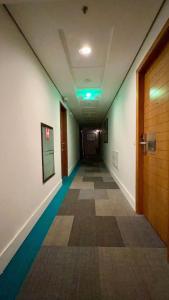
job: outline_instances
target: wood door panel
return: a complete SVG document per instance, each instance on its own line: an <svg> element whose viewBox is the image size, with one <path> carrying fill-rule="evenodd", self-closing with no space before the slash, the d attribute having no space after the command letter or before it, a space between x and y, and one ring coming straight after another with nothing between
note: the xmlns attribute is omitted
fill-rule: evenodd
<svg viewBox="0 0 169 300"><path fill-rule="evenodd" d="M160 236L163 241L167 243L168 239L168 228L166 225L166 221L168 218L168 210L165 208L168 207L168 200L169 194L167 190L163 189L158 186L156 187L158 188L154 189L146 183L144 185L144 196L147 200L144 204L144 213L154 228L156 229ZM159 215L163 216L163 218L159 218Z"/></svg>
<svg viewBox="0 0 169 300"><path fill-rule="evenodd" d="M158 124L165 122L169 121L168 120L168 111L162 112L160 110L156 110L152 112L146 114L145 123L145 125L150 124L150 125L153 124L155 118L155 122Z"/></svg>
<svg viewBox="0 0 169 300"><path fill-rule="evenodd" d="M155 133L156 137L156 152L147 152L143 157L143 170L142 174L143 178L143 211L146 217L157 231L162 239L166 244L168 243L169 209L169 41L166 46L159 55L157 59L153 62L149 68L145 73L144 78L144 106L143 113L144 117L143 128L145 135L152 133Z"/></svg>
<svg viewBox="0 0 169 300"><path fill-rule="evenodd" d="M169 178L168 169L158 167L157 164L153 164L150 162L147 164L146 164L144 168L145 172L149 173L147 172L149 172L149 168L151 168L151 171L153 175L158 176L161 178L162 181L164 177L165 180L168 180Z"/></svg>
<svg viewBox="0 0 169 300"><path fill-rule="evenodd" d="M158 124L148 125L144 126L144 131L147 132L145 131L150 132L160 132L158 133L167 132L169 131L169 121L166 122ZM155 121L154 122L155 124Z"/></svg>
<svg viewBox="0 0 169 300"><path fill-rule="evenodd" d="M164 141L160 141L158 145L157 146L157 151L161 151L159 152L166 151L168 154L169 150L169 140L167 139Z"/></svg>
<svg viewBox="0 0 169 300"><path fill-rule="evenodd" d="M156 170L156 173L151 173L150 175L150 168L147 169L144 169L144 183L146 183L150 185L152 189L155 189L155 186L158 185L159 187L160 188L168 190L168 178L164 177L159 175L159 171L158 174Z"/></svg>
<svg viewBox="0 0 169 300"><path fill-rule="evenodd" d="M149 106L145 107L144 111L145 111L146 114L149 113L151 117L151 113L155 111L155 110L159 110L162 113L164 113L166 110L169 111L169 104L168 102L169 98L169 94L167 94L166 96L165 94L165 98L163 95L163 100L161 97L162 102L161 100L161 104L160 106L156 103L157 104L153 106L155 107ZM147 117L146 115L145 117Z"/></svg>
<svg viewBox="0 0 169 300"><path fill-rule="evenodd" d="M144 162L145 160L145 168L147 164L147 161L153 169L153 167L154 167L158 169L158 170L162 169L163 170L167 173L168 169L168 165L166 164L165 159L159 159L156 157L150 156L146 156Z"/></svg>

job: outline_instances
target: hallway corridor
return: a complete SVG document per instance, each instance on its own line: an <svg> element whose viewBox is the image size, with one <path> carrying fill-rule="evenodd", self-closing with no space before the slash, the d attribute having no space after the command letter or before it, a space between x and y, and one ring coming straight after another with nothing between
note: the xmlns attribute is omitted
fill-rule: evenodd
<svg viewBox="0 0 169 300"><path fill-rule="evenodd" d="M135 214L134 210L130 206L110 174L102 163L92 163L88 164L82 164L60 208L59 212L50 228L36 259L25 281L17 299L45 300L49 299L68 300L82 300L113 299L117 300L128 299L152 299L163 300L168 299L169 277L169 266L166 259L166 249L164 245L150 225L143 216Z"/></svg>
<svg viewBox="0 0 169 300"><path fill-rule="evenodd" d="M169 0L73 0L40 0L36 1L20 0L2 0L0 6L0 135L1 139L0 168L0 300L169 300Z"/></svg>

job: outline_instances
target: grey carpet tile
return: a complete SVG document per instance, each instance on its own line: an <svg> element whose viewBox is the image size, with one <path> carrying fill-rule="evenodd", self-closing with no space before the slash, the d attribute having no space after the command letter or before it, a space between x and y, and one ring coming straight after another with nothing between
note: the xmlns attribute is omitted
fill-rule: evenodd
<svg viewBox="0 0 169 300"><path fill-rule="evenodd" d="M42 248L34 264L33 265L29 274L21 289L20 293L17 299L24 300L45 300L49 299L66 300L101 300L101 295L99 277L98 249L94 248L84 248L62 247L42 247Z"/></svg>
<svg viewBox="0 0 169 300"><path fill-rule="evenodd" d="M74 182L71 184L70 189L93 189L94 191L94 183L92 182L86 182L80 181L82 182L78 181L80 182Z"/></svg>
<svg viewBox="0 0 169 300"><path fill-rule="evenodd" d="M111 199L119 201L127 201L125 197L121 191L120 189L107 189L106 191L109 199Z"/></svg>
<svg viewBox="0 0 169 300"><path fill-rule="evenodd" d="M164 248L159 249L157 248L146 248L148 249L140 248L135 248L137 249L133 249L132 254L136 270L136 271L139 275L144 281L147 287L150 297L150 299L155 300L168 300L169 298L169 265L167 262L167 250Z"/></svg>
<svg viewBox="0 0 169 300"><path fill-rule="evenodd" d="M74 217L72 216L57 216L51 226L43 243L43 245L48 246L67 246L68 244L69 239Z"/></svg>
<svg viewBox="0 0 169 300"><path fill-rule="evenodd" d="M91 247L89 246L118 247L123 247L124 245L119 229L117 225L116 220L114 217L101 217L88 216L84 217L75 217L72 228L68 245L71 246L84 246Z"/></svg>
<svg viewBox="0 0 169 300"><path fill-rule="evenodd" d="M82 166L86 168L97 167L99 166L99 162L95 162L94 160L87 160L83 162L82 165Z"/></svg>
<svg viewBox="0 0 169 300"><path fill-rule="evenodd" d="M83 176L83 175L85 172L86 171L82 168L80 168L77 173L76 175L77 177L82 176Z"/></svg>
<svg viewBox="0 0 169 300"><path fill-rule="evenodd" d="M143 216L136 215L125 198L120 190L112 187L115 182L108 171L102 163L98 163L92 162L92 166L83 165L80 169L75 179L60 208L58 215L51 226L40 251L22 287L19 295L17 299L26 300L101 300L99 299L107 300L169 300L169 265L167 262L167 253L166 248L153 229Z"/></svg>
<svg viewBox="0 0 169 300"><path fill-rule="evenodd" d="M73 181L74 182L78 183L83 181L83 176L82 175L79 175L75 176L75 177Z"/></svg>
<svg viewBox="0 0 169 300"><path fill-rule="evenodd" d="M106 190L103 190L99 189L97 190L81 190L83 191L79 193L79 195L78 199L81 200L91 199L98 200L103 199L101 200L106 199L108 199L108 194L107 196Z"/></svg>
<svg viewBox="0 0 169 300"><path fill-rule="evenodd" d="M66 195L65 200L69 199L73 200L77 200L79 196L80 190L81 189L70 189Z"/></svg>
<svg viewBox="0 0 169 300"><path fill-rule="evenodd" d="M107 190L105 189L95 189L94 192L94 199L97 200L104 199L108 199L108 197Z"/></svg>
<svg viewBox="0 0 169 300"><path fill-rule="evenodd" d="M113 178L111 177L102 177L103 182L115 182Z"/></svg>
<svg viewBox="0 0 169 300"><path fill-rule="evenodd" d="M140 216L135 216L116 217L117 222L124 242L127 247L151 247L149 248L158 247L156 248L164 247L164 244L160 239L152 227L149 223L145 218L144 216Z"/></svg>
<svg viewBox="0 0 169 300"><path fill-rule="evenodd" d="M169 265L167 259L167 249L166 247L158 248L151 248L135 247L131 248L129 248L132 254L133 260L134 258L134 263L138 265L138 267L146 265L148 265L151 267L156 266L157 268L160 266L161 266L165 269L166 267L169 272Z"/></svg>
<svg viewBox="0 0 169 300"><path fill-rule="evenodd" d="M61 206L59 210L58 215L73 216L80 216L80 217L84 216L88 216L95 215L95 201L92 199L86 199L88 200L84 201L65 200Z"/></svg>
<svg viewBox="0 0 169 300"><path fill-rule="evenodd" d="M95 173L85 172L84 174L83 172L83 177L95 177ZM97 174L97 177L101 177L100 172L98 176Z"/></svg>
<svg viewBox="0 0 169 300"><path fill-rule="evenodd" d="M110 177L111 176L109 172L107 171L99 171L101 172L97 172L93 173L96 174L92 176L95 176L108 177Z"/></svg>
<svg viewBox="0 0 169 300"><path fill-rule="evenodd" d="M118 185L114 182L95 182L94 184L94 188L97 189L119 189Z"/></svg>
<svg viewBox="0 0 169 300"><path fill-rule="evenodd" d="M103 199L105 200L95 201L96 216L131 216L135 215L135 213L126 199L121 200L119 199Z"/></svg>
<svg viewBox="0 0 169 300"><path fill-rule="evenodd" d="M100 169L96 167L88 167L90 168L86 168L85 171L86 172L90 172L88 173L92 172L90 173L96 172L100 172Z"/></svg>
<svg viewBox="0 0 169 300"><path fill-rule="evenodd" d="M107 248L101 247L103 248L99 248L99 256L100 274L102 297L103 300L121 300L123 299L128 300L132 300L136 299L141 300L150 300L149 292L143 279L137 271L137 268L135 268L134 260L132 256L132 253L129 248Z"/></svg>
<svg viewBox="0 0 169 300"><path fill-rule="evenodd" d="M100 165L99 168L101 171L105 171L108 172L108 168L104 165Z"/></svg>
<svg viewBox="0 0 169 300"><path fill-rule="evenodd" d="M105 172L92 172L94 173L90 172L86 172L82 174L84 175L82 176L95 177L108 177L111 175L109 173Z"/></svg>
<svg viewBox="0 0 169 300"><path fill-rule="evenodd" d="M98 182L103 182L103 181L102 177L96 177L92 176L94 177L84 176L83 179L84 182L95 182L100 181Z"/></svg>
<svg viewBox="0 0 169 300"><path fill-rule="evenodd" d="M79 199L81 200L86 199L94 199L94 190L88 189L89 190L85 189L87 190L80 190L80 192L78 198Z"/></svg>

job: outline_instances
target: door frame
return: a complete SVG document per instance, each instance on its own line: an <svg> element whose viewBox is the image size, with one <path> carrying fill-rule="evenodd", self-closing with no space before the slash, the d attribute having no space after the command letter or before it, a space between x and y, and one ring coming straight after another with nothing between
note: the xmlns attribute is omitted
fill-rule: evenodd
<svg viewBox="0 0 169 300"><path fill-rule="evenodd" d="M146 71L149 67L156 59L160 54L166 45L169 40L169 18L166 23L160 32L150 49L141 63L137 70L136 75L136 79L137 102L136 123L136 212L139 214L143 214L143 159L143 154L141 146L139 143L144 130L144 79L145 73ZM169 256L169 241L168 243L168 258Z"/></svg>
<svg viewBox="0 0 169 300"><path fill-rule="evenodd" d="M61 151L61 173L62 179L64 176L68 176L68 152L67 135L67 110L61 102L60 105L60 137L61 145L60 143ZM63 159L62 154L62 125L61 123L63 119L62 118L63 115L64 121L65 130L64 133L65 151L65 155L64 157L66 169L65 167L65 172L63 175L63 166L62 157Z"/></svg>

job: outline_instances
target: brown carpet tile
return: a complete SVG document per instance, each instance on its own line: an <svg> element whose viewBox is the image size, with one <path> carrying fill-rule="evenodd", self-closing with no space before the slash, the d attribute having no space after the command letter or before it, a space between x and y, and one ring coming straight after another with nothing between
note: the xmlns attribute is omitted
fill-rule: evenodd
<svg viewBox="0 0 169 300"><path fill-rule="evenodd" d="M95 201L96 216L131 216L136 214L129 204L127 200L123 199L103 199L105 200Z"/></svg>
<svg viewBox="0 0 169 300"><path fill-rule="evenodd" d="M57 216L53 222L43 243L43 245L48 246L67 246L69 240L70 234L72 227L74 216Z"/></svg>

